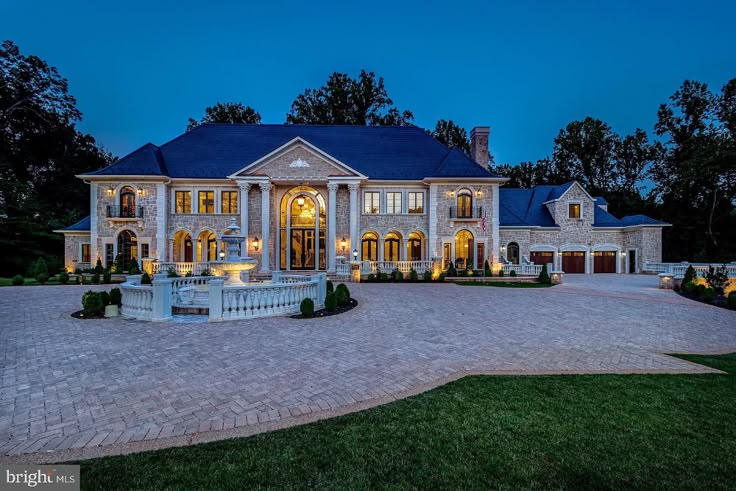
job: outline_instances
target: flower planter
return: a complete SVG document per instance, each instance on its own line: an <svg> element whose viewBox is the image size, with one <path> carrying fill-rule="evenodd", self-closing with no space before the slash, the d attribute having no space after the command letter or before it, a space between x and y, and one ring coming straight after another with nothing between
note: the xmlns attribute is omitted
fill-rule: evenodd
<svg viewBox="0 0 736 491"><path fill-rule="evenodd" d="M104 317L106 318L119 316L119 309L118 305L106 305L105 308Z"/></svg>

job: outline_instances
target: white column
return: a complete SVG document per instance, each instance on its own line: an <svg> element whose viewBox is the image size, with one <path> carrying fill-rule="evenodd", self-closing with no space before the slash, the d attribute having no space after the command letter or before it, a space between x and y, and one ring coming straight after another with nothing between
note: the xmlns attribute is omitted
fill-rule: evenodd
<svg viewBox="0 0 736 491"><path fill-rule="evenodd" d="M249 183L240 183L239 187L240 189L240 196L239 203L241 235L245 238L241 246L241 256L245 257L249 256L248 251L249 234L248 211L248 196L251 184Z"/></svg>
<svg viewBox="0 0 736 491"><path fill-rule="evenodd" d="M270 244L269 240L270 230L270 193L272 186L271 181L258 183L261 190L261 206L262 210L261 225L262 233L261 246L262 256L260 273L268 273L270 270L270 265L269 248Z"/></svg>
<svg viewBox="0 0 736 491"><path fill-rule="evenodd" d="M168 242L166 238L167 228L167 218L168 214L167 201L167 193L166 184L161 183L156 185L157 220L156 245L156 251L151 251L161 261L167 261L166 255Z"/></svg>
<svg viewBox="0 0 736 491"><path fill-rule="evenodd" d="M425 207L425 211L428 215L429 227L428 245L427 249L428 259L443 255L442 245L438 245L438 240L437 227L438 223L437 204L437 184L430 184L424 205Z"/></svg>
<svg viewBox="0 0 736 491"><path fill-rule="evenodd" d="M350 196L350 247L349 256L351 261L353 257L352 252L354 249L359 251L360 241L358 228L359 224L359 184L353 183L348 185Z"/></svg>
<svg viewBox="0 0 736 491"><path fill-rule="evenodd" d="M337 214L336 207L338 184L330 182L327 184L328 192L327 230L327 255L328 259L327 270L330 272L335 272L336 266L336 212Z"/></svg>
<svg viewBox="0 0 736 491"><path fill-rule="evenodd" d="M499 199L500 192L499 185L496 184L492 186L493 199L491 224L492 230L492 260L494 264L499 264L500 256L499 257L500 235L499 227L500 217L499 208L500 204Z"/></svg>
<svg viewBox="0 0 736 491"><path fill-rule="evenodd" d="M91 267L94 267L99 256L101 259L101 251L98 250L98 211L97 202L98 184L92 181L90 184L90 257Z"/></svg>

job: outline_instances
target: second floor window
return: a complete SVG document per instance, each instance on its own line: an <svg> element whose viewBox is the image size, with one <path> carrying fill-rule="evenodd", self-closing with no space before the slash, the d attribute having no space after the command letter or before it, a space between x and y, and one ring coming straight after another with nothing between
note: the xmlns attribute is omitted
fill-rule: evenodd
<svg viewBox="0 0 736 491"><path fill-rule="evenodd" d="M203 214L214 214L214 191L199 191L199 202L198 213Z"/></svg>
<svg viewBox="0 0 736 491"><path fill-rule="evenodd" d="M135 192L131 187L127 186L121 189L120 194L120 211L119 216L123 218L133 218L136 216L135 205Z"/></svg>
<svg viewBox="0 0 736 491"><path fill-rule="evenodd" d="M238 191L223 191L221 198L222 198L221 213L226 214L233 214L237 213L237 201Z"/></svg>
<svg viewBox="0 0 736 491"><path fill-rule="evenodd" d="M574 219L580 219L581 217L581 204L579 203L570 203L569 206L569 218Z"/></svg>
<svg viewBox="0 0 736 491"><path fill-rule="evenodd" d="M181 214L186 214L192 212L191 193L190 191L176 191L175 193L176 213Z"/></svg>
<svg viewBox="0 0 736 491"><path fill-rule="evenodd" d="M387 208L386 213L393 214L398 214L402 212L402 192L387 192Z"/></svg>
<svg viewBox="0 0 736 491"><path fill-rule="evenodd" d="M380 193L376 192L366 192L364 195L364 214L378 214L380 209L379 205Z"/></svg>
<svg viewBox="0 0 736 491"><path fill-rule="evenodd" d="M416 213L420 214L424 212L423 209L423 201L424 193L420 192L408 192L408 213Z"/></svg>

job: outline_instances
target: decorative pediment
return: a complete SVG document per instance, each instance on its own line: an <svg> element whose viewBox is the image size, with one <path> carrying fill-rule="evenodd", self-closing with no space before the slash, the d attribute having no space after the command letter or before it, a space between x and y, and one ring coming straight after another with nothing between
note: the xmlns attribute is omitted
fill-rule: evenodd
<svg viewBox="0 0 736 491"><path fill-rule="evenodd" d="M273 180L288 180L319 181L337 177L347 177L364 178L367 177L301 138L297 137L274 151L247 165L242 169L228 177L233 178L252 176L266 176Z"/></svg>

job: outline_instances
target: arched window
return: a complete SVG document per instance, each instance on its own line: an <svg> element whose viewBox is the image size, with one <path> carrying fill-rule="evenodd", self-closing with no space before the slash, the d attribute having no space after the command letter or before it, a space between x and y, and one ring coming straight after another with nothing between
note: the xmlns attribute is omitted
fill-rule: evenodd
<svg viewBox="0 0 736 491"><path fill-rule="evenodd" d="M378 261L378 253L377 249L378 243L378 238L374 232L368 232L363 235L361 242L362 260L374 261Z"/></svg>
<svg viewBox="0 0 736 491"><path fill-rule="evenodd" d="M117 243L118 247L117 249L118 253L122 259L122 263L123 271L128 271L132 259L138 257L137 242L137 237L132 231L124 230L118 235Z"/></svg>
<svg viewBox="0 0 736 491"><path fill-rule="evenodd" d="M508 244L506 257L509 262L513 264L519 264L519 246L517 242L512 242Z"/></svg>
<svg viewBox="0 0 736 491"><path fill-rule="evenodd" d="M457 233L455 237L455 264L456 268L464 269L474 267L473 255L474 251L474 241L473 234L465 229Z"/></svg>
<svg viewBox="0 0 736 491"><path fill-rule="evenodd" d="M401 258L399 256L400 246L400 235L395 232L390 232L385 236L384 243L384 261L397 261Z"/></svg>
<svg viewBox="0 0 736 491"><path fill-rule="evenodd" d="M173 246L174 262L193 262L193 249L192 238L190 234L184 230L180 230L174 234L174 242Z"/></svg>
<svg viewBox="0 0 736 491"><path fill-rule="evenodd" d="M422 260L422 241L423 235L419 232L414 231L410 233L408 237L407 244L407 260L414 261L418 261Z"/></svg>
<svg viewBox="0 0 736 491"><path fill-rule="evenodd" d="M120 210L119 217L124 218L136 218L135 203L135 193L132 187L126 186L121 189L120 194Z"/></svg>
<svg viewBox="0 0 736 491"><path fill-rule="evenodd" d="M472 218L472 194L470 190L466 189L461 189L457 195L457 218Z"/></svg>
<svg viewBox="0 0 736 491"><path fill-rule="evenodd" d="M198 236L198 260L204 262L217 260L217 243L216 236L212 231L206 230Z"/></svg>

